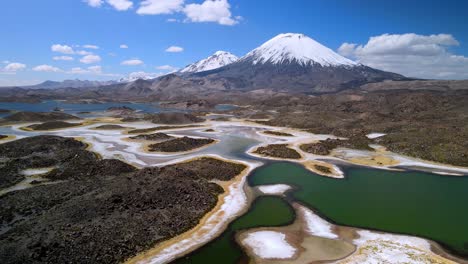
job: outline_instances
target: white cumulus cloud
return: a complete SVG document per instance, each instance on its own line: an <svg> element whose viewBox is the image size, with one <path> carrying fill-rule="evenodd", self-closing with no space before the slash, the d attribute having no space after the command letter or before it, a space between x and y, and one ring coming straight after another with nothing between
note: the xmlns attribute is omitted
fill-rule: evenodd
<svg viewBox="0 0 468 264"><path fill-rule="evenodd" d="M142 65L144 62L142 60L136 59L132 59L130 60L126 60L122 62L121 61L121 65L131 66Z"/></svg>
<svg viewBox="0 0 468 264"><path fill-rule="evenodd" d="M73 61L74 59L73 57L69 56L55 56L54 55L53 60L60 61Z"/></svg>
<svg viewBox="0 0 468 264"><path fill-rule="evenodd" d="M85 2L90 6L93 7L100 7L103 3L103 1L101 0L82 0Z"/></svg>
<svg viewBox="0 0 468 264"><path fill-rule="evenodd" d="M11 63L10 62L1 70L4 72L8 72L13 73L18 71L23 70L27 67L26 66L25 64L15 62Z"/></svg>
<svg viewBox="0 0 468 264"><path fill-rule="evenodd" d="M121 44L120 47L122 49L128 49L129 48L128 45L124 44Z"/></svg>
<svg viewBox="0 0 468 264"><path fill-rule="evenodd" d="M141 2L140 6L137 10L137 14L142 15L150 15L167 14L171 14L182 10L184 2L184 0L145 0Z"/></svg>
<svg viewBox="0 0 468 264"><path fill-rule="evenodd" d="M230 5L227 0L206 0L201 4L190 4L186 5L183 11L187 17L188 21L193 22L216 22L222 25L234 25L238 23L237 19L232 17L230 9Z"/></svg>
<svg viewBox="0 0 468 264"><path fill-rule="evenodd" d="M83 48L90 49L99 49L99 46L93 45L84 45Z"/></svg>
<svg viewBox="0 0 468 264"><path fill-rule="evenodd" d="M87 55L85 56L80 59L80 63L81 62L85 64L90 64L94 63L99 62L101 61L101 57L97 55Z"/></svg>
<svg viewBox="0 0 468 264"><path fill-rule="evenodd" d="M51 46L51 50L54 52L62 53L67 54L74 54L74 52L73 48L67 45L55 44Z"/></svg>
<svg viewBox="0 0 468 264"><path fill-rule="evenodd" d="M61 69L50 65L47 65L43 64L45 65L39 65L33 68L33 71L44 72L62 72L62 70Z"/></svg>
<svg viewBox="0 0 468 264"><path fill-rule="evenodd" d="M107 74L103 73L102 66L97 65L95 66L91 66L86 68L76 67L72 68L71 70L66 73L70 74L86 74L99 75L114 76L114 74Z"/></svg>
<svg viewBox="0 0 468 264"><path fill-rule="evenodd" d="M371 37L366 44L344 43L339 47L338 52L343 55L355 60L360 63L376 68L388 71L399 73L409 77L425 78L432 79L468 79L468 57L453 54L449 50L450 47L459 45L459 43L451 34L423 35L410 33L408 34L385 34L378 36Z"/></svg>
<svg viewBox="0 0 468 264"><path fill-rule="evenodd" d="M133 2L128 0L107 0L107 3L116 9L116 10L121 11L125 11L133 7Z"/></svg>
<svg viewBox="0 0 468 264"><path fill-rule="evenodd" d="M165 51L167 52L174 53L183 52L184 50L184 48L177 46L172 46L168 47Z"/></svg>

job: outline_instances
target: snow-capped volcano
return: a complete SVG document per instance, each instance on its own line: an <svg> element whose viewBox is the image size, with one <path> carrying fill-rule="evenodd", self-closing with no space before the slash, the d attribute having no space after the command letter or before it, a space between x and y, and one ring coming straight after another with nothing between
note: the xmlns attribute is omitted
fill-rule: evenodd
<svg viewBox="0 0 468 264"><path fill-rule="evenodd" d="M280 34L266 42L259 47L253 50L241 59L241 61L250 61L254 64L262 64L269 63L273 64L292 63L297 63L304 66L318 64L325 67L328 66L355 66L359 64L338 54L314 40L302 34L286 33L284 34Z"/></svg>
<svg viewBox="0 0 468 264"><path fill-rule="evenodd" d="M229 89L251 90L264 89L312 93L322 93L333 92L358 87L366 83L387 80L404 80L404 76L371 68L348 59L338 54L309 37L302 34L285 33L277 35L235 62L216 70L202 73L195 73L191 75L205 78L223 83Z"/></svg>
<svg viewBox="0 0 468 264"><path fill-rule="evenodd" d="M212 55L207 58L191 64L180 70L181 73L193 73L206 71L216 69L230 64L238 60L238 57L228 52L222 51L217 51Z"/></svg>

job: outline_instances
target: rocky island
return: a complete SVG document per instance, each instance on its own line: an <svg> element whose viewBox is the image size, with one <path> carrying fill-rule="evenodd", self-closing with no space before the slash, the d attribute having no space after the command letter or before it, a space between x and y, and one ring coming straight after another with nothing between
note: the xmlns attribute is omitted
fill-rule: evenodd
<svg viewBox="0 0 468 264"><path fill-rule="evenodd" d="M172 139L160 143L150 144L147 149L151 152L180 152L189 151L203 147L216 142L216 141L212 139L202 138L193 138L184 136L184 137Z"/></svg>
<svg viewBox="0 0 468 264"><path fill-rule="evenodd" d="M25 127L24 129L28 129L36 131L41 131L52 130L69 128L79 126L83 124L81 123L71 123L63 121L48 121L50 122L45 122L40 124L36 124Z"/></svg>
<svg viewBox="0 0 468 264"><path fill-rule="evenodd" d="M299 159L302 157L301 156L296 150L289 148L287 144L273 144L263 147L259 147L252 153L258 154L264 156L276 158L293 159Z"/></svg>
<svg viewBox="0 0 468 264"><path fill-rule="evenodd" d="M152 134L143 134L135 136L129 137L130 139L137 140L157 141L162 141L172 139L173 137L163 133L154 133Z"/></svg>

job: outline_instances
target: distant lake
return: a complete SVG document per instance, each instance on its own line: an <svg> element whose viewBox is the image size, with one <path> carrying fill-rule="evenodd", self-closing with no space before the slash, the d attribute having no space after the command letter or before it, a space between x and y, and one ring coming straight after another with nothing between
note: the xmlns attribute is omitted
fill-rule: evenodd
<svg viewBox="0 0 468 264"><path fill-rule="evenodd" d="M91 103L70 103L63 101L48 100L40 103L3 102L0 102L0 109L5 109L15 111L44 112L50 112L57 108L66 113L87 117L90 114L77 114L83 112L92 112L92 113L105 111L111 107L120 107L124 106L129 107L143 113L173 112L188 112L191 110L172 109L159 107L159 103L141 103L119 102ZM229 111L238 107L233 105L219 104L221 105L216 105L215 109L219 111ZM9 113L0 113L0 118L9 115Z"/></svg>
<svg viewBox="0 0 468 264"><path fill-rule="evenodd" d="M233 110L239 107L235 105L225 104L219 104L215 106L215 109L219 111L228 111Z"/></svg>
<svg viewBox="0 0 468 264"><path fill-rule="evenodd" d="M143 103L121 103L117 102L95 103L70 103L62 101L47 100L40 103L31 103L9 102L0 102L0 109L6 109L16 111L44 112L54 111L55 108L59 108L64 112L71 114L76 114L82 112L101 112L106 110L111 107L118 107L125 106L142 112L149 113L160 112L166 110L167 112L167 109L162 110L159 106L159 104Z"/></svg>

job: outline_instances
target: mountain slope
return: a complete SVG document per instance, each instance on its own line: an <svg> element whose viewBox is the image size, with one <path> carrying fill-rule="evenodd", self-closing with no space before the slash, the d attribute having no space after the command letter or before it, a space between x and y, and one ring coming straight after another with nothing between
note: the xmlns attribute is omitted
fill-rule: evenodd
<svg viewBox="0 0 468 264"><path fill-rule="evenodd" d="M207 58L191 64L180 70L181 73L193 73L206 71L216 69L230 64L238 60L238 57L228 52L222 51L217 51L217 52Z"/></svg>
<svg viewBox="0 0 468 264"><path fill-rule="evenodd" d="M35 89L49 89L70 88L86 88L103 86L110 85L117 83L117 81L98 81L82 80L77 79L73 80L65 80L60 82L54 81L46 81L42 83L36 85L28 86L22 87L24 88Z"/></svg>
<svg viewBox="0 0 468 264"><path fill-rule="evenodd" d="M248 61L255 65L268 63L275 64L279 64L296 63L303 66L309 66L315 64L325 67L328 66L356 66L357 63L341 56L330 49L324 46L312 39L302 34L285 33L287 34L280 34L252 51L242 58L241 61Z"/></svg>
<svg viewBox="0 0 468 264"><path fill-rule="evenodd" d="M270 89L290 92L323 93L334 92L345 89L357 87L366 83L387 80L406 80L404 76L375 69L362 65L343 57L312 39L302 34L287 33L278 35L230 65L206 72L193 74L195 76L213 79L222 79L228 81L229 85L228 89L254 90L259 89Z"/></svg>

